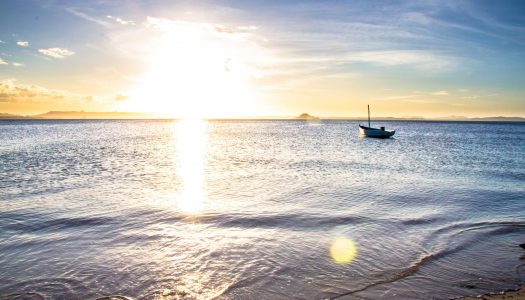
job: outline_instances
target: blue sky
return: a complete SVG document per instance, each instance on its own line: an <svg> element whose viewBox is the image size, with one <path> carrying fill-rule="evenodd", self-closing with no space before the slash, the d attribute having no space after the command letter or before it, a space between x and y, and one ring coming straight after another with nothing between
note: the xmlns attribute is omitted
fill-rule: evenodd
<svg viewBox="0 0 525 300"><path fill-rule="evenodd" d="M525 11L525 2L521 1L0 1L0 112L27 114L56 110L90 110L191 111L193 103L211 107L208 115L226 116L231 105L231 116L277 115L294 115L305 111L322 116L358 116L367 103L372 104L378 114L388 116L436 116L455 115L478 116L500 115L525 116ZM224 63L225 74L212 69ZM189 32L198 38L181 39Z"/></svg>

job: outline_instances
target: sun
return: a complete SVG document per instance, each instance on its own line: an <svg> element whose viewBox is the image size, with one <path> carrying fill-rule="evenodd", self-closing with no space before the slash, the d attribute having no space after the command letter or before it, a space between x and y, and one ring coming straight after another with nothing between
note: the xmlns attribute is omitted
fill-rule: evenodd
<svg viewBox="0 0 525 300"><path fill-rule="evenodd" d="M217 117L228 117L237 116L250 111L255 99L254 90L248 82L252 72L245 62L246 54L249 50L242 38L234 33L223 28L207 24L159 20L157 25L160 34L151 41L151 51L147 68L135 87L129 93L129 100L125 102L126 110L148 112L157 112L169 117L192 118Z"/></svg>

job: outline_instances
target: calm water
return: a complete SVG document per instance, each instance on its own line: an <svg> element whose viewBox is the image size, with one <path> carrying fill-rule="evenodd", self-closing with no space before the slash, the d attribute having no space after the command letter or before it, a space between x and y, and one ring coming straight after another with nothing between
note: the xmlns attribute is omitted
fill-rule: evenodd
<svg viewBox="0 0 525 300"><path fill-rule="evenodd" d="M300 122L296 121L0 121L0 299L92 299L114 295L138 299L318 299L338 297L342 299L445 299L515 288L525 281L525 262L518 244L525 242L525 123L380 122L398 130L395 139L383 140L359 138L355 121Z"/></svg>

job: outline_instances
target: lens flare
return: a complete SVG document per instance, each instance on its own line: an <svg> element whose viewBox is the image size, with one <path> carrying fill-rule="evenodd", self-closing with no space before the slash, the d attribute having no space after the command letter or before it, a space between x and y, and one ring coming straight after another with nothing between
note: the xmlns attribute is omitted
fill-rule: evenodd
<svg viewBox="0 0 525 300"><path fill-rule="evenodd" d="M341 264L345 264L350 263L354 259L357 254L357 247L355 243L351 240L347 238L337 238L331 243L330 250L330 255L335 262Z"/></svg>

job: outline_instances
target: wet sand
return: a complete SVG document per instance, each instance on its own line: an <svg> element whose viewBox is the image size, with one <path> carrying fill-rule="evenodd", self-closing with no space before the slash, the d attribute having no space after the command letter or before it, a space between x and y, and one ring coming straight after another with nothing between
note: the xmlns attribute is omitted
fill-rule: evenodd
<svg viewBox="0 0 525 300"><path fill-rule="evenodd" d="M474 297L467 297L459 298L457 299L464 300L478 300L482 299L491 300L498 300L502 299L507 300L525 300L525 285L521 285L523 286L519 289L515 291L508 291L501 294L493 294Z"/></svg>

